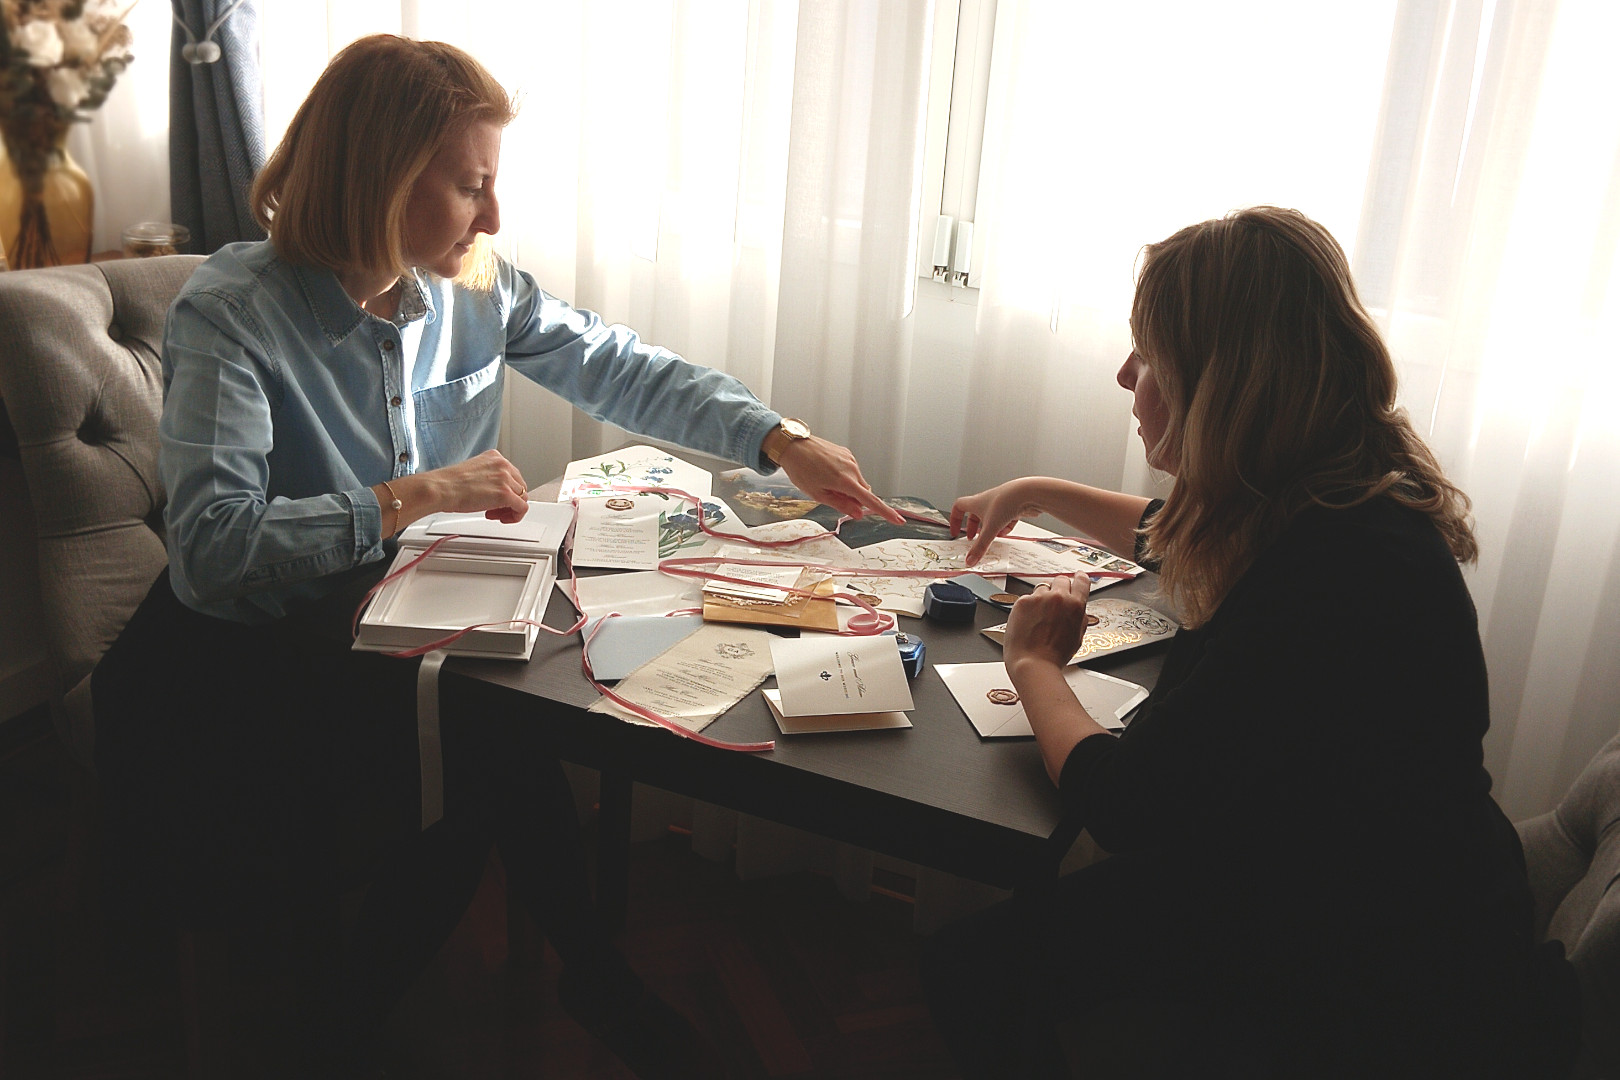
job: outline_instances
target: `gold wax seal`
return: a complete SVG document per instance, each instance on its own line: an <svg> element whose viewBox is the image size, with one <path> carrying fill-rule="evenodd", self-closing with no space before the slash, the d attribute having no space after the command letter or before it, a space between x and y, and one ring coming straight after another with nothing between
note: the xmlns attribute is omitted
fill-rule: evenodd
<svg viewBox="0 0 1620 1080"><path fill-rule="evenodd" d="M1019 599L1019 595L1008 592L999 592L993 594L988 597L989 601L996 604L1010 605L1014 603Z"/></svg>
<svg viewBox="0 0 1620 1080"><path fill-rule="evenodd" d="M994 704L1001 705L1013 705L1018 703L1020 697L1013 689L997 688L987 692L987 699Z"/></svg>
<svg viewBox="0 0 1620 1080"><path fill-rule="evenodd" d="M608 499L605 504L606 508L611 510L618 511L630 510L634 508L634 504L633 500L627 498L618 497Z"/></svg>

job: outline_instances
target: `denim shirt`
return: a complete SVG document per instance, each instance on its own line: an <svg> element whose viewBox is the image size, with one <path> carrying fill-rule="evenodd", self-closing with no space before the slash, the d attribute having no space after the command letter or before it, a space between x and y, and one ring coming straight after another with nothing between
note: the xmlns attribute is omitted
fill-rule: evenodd
<svg viewBox="0 0 1620 1080"><path fill-rule="evenodd" d="M598 420L768 472L775 466L761 454L762 439L781 419L731 376L693 364L543 292L529 276L501 260L493 289L476 291L419 271L402 280L399 313L392 322L365 312L345 293L332 270L285 262L267 242L228 245L198 268L169 311L164 342L160 470L168 496L165 519L172 586L183 603L206 614L246 623L266 623L327 594L335 574L384 557L381 508L370 487L383 480L454 464L496 446L507 365Z"/></svg>

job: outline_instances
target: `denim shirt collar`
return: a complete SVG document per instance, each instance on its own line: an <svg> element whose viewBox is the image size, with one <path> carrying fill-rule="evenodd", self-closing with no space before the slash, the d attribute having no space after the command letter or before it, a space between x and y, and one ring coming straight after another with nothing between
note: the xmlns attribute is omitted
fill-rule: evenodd
<svg viewBox="0 0 1620 1080"><path fill-rule="evenodd" d="M300 286L323 333L334 346L341 343L360 325L366 313L343 288L335 272L324 266L295 264L293 268ZM409 276L403 277L395 284L400 290L397 322L406 323L425 318L427 326L436 321L437 314L432 297L432 291L422 279L422 271L412 270Z"/></svg>

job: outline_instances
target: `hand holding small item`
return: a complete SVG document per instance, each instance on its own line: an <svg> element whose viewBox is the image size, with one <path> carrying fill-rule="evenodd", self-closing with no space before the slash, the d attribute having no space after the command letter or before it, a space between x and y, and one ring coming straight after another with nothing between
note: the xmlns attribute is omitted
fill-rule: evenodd
<svg viewBox="0 0 1620 1080"><path fill-rule="evenodd" d="M384 529L393 529L392 535L424 516L437 512L484 513L486 517L509 525L521 520L528 512L527 485L519 470L496 450L491 449L454 465L397 478L373 488L383 509ZM400 505L395 511L390 504L397 500Z"/></svg>
<svg viewBox="0 0 1620 1080"><path fill-rule="evenodd" d="M1009 614L1003 641L1004 662L1016 685L1021 666L1048 664L1060 669L1076 654L1090 617L1085 613L1091 584L1087 574L1078 573L1070 577L1060 577L1036 586L1035 590L1017 601Z"/></svg>

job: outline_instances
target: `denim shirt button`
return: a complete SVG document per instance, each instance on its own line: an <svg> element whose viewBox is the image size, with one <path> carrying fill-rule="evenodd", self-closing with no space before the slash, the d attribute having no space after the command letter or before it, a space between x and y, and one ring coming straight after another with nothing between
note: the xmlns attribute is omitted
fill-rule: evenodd
<svg viewBox="0 0 1620 1080"><path fill-rule="evenodd" d="M402 452L397 456L400 463L408 463L410 456L408 452Z"/></svg>
<svg viewBox="0 0 1620 1080"><path fill-rule="evenodd" d="M402 398L396 394L390 400L391 407L399 408L402 404Z"/></svg>
<svg viewBox="0 0 1620 1080"><path fill-rule="evenodd" d="M382 347L385 352L392 352L395 346L393 340L384 340L382 343Z"/></svg>

